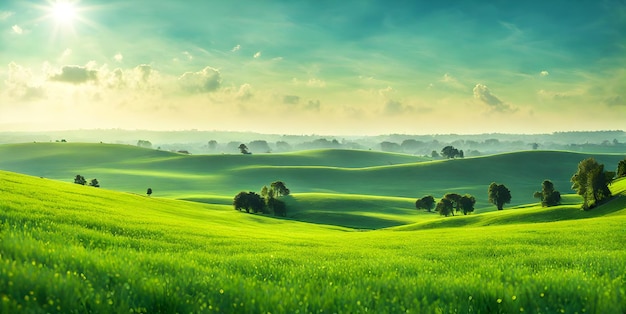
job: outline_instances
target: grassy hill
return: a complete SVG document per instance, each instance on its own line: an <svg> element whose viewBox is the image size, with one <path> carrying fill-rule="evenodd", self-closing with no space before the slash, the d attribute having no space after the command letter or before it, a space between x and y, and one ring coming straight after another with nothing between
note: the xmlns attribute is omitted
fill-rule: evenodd
<svg viewBox="0 0 626 314"><path fill-rule="evenodd" d="M421 221L431 215L414 211L414 199L430 193L437 198L448 192L475 194L477 200L477 212L494 211L494 207L487 202L486 191L489 184L494 181L505 184L512 192L512 207L535 202L532 196L544 179L551 179L561 193L571 193L569 180L581 160L592 156L612 170L624 156L607 154L595 155L569 152L539 151L520 152L465 159L432 161L416 156L356 150L319 150L280 154L231 155L203 155L191 156L124 145L65 143L30 143L22 144L0 145L0 169L71 182L77 173L89 179L97 178L103 188L140 194L144 194L148 187L152 188L155 196L199 201L210 204L231 205L233 196L240 191L259 191L261 187L277 180L283 180L294 194L289 201L289 217L304 221L369 229L394 226Z"/></svg>
<svg viewBox="0 0 626 314"><path fill-rule="evenodd" d="M351 229L241 213L228 206L149 197L83 186L0 171L0 312L102 313L215 312L293 313L298 312L365 312L386 313L411 312L441 312L623 313L626 309L624 230L626 223L626 180L616 182L611 189L621 195L611 202L586 213L568 205L546 209L536 207L453 218L427 217L421 222L401 228L362 232ZM324 195L294 195L294 202L309 202L323 207ZM385 206L403 213L404 198L387 198ZM369 206L367 197L336 196L348 198L347 203L359 202L350 211ZM543 219L544 223L532 223L550 212L556 219ZM458 222L466 227L452 228Z"/></svg>

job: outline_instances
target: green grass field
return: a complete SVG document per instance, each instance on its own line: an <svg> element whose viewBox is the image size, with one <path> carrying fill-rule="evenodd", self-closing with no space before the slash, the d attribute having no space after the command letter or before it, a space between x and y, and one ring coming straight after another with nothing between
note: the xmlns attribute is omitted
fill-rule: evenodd
<svg viewBox="0 0 626 314"><path fill-rule="evenodd" d="M419 228L419 224L362 233L352 229L240 213L225 205L213 205L128 194L0 171L0 312L101 313L269 312L416 313L430 312L529 313L620 313L626 310L626 211L625 180L615 183L612 188L621 194L614 201L592 211L583 212L570 205L546 209L536 207L453 218L428 217L428 228Z"/></svg>
<svg viewBox="0 0 626 314"><path fill-rule="evenodd" d="M609 203L587 212L580 210L579 196L564 194L563 205L542 209L531 196L544 179L552 179L557 189L569 194L569 180L579 161L591 155L562 152L525 152L449 161L429 161L420 157L364 151L322 150L285 154L188 156L127 146L100 144L39 143L0 146L0 170L0 175L0 313L195 313L199 312L238 313L621 313L626 312L626 179L611 184L614 197ZM240 190L257 190L275 180L283 180L294 193L286 198L289 217L282 219L233 211L232 198ZM474 194L479 198L477 214L445 218L414 209L415 198L432 192L437 198L449 191ZM499 212L485 202L487 186L491 181L503 182L511 189L515 203ZM101 181L103 189L69 183L77 173ZM610 169L625 157L618 155L593 155ZM147 186L156 190L152 198L144 195Z"/></svg>

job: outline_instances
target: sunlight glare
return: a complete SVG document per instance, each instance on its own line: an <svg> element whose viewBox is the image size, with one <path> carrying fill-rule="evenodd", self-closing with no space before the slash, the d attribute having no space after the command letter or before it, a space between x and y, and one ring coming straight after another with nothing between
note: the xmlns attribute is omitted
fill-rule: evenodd
<svg viewBox="0 0 626 314"><path fill-rule="evenodd" d="M51 8L51 12L55 20L60 23L66 24L70 23L75 19L76 15L76 9L73 3L65 1L59 1L54 3L53 3Z"/></svg>

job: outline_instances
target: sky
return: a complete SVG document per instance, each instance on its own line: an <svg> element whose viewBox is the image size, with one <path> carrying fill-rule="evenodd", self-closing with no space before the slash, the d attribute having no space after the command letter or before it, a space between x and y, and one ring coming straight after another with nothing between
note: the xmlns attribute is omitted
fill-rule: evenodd
<svg viewBox="0 0 626 314"><path fill-rule="evenodd" d="M217 130L288 134L374 135L395 133L412 134L541 133L576 130L623 130L626 125L626 0L483 1L305 0L213 1L85 0L0 1L0 131L35 131L81 129Z"/></svg>

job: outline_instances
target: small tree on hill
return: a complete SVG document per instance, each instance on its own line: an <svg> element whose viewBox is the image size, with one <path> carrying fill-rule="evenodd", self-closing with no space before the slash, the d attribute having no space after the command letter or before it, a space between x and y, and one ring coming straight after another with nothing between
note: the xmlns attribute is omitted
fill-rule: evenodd
<svg viewBox="0 0 626 314"><path fill-rule="evenodd" d="M502 210L505 203L510 203L511 199L511 194L509 189L502 184L497 184L494 182L489 185L488 191L488 198L489 202L497 206L497 210Z"/></svg>
<svg viewBox="0 0 626 314"><path fill-rule="evenodd" d="M416 200L415 205L417 209L425 209L429 212L431 212L435 205L435 200L433 196L429 195L423 197Z"/></svg>
<svg viewBox="0 0 626 314"><path fill-rule="evenodd" d="M572 176L571 181L573 183L572 188L574 190L583 197L583 201L582 210L590 210L612 196L608 186L615 174L616 173L604 171L604 165L599 163L593 158L587 158L579 163L577 172Z"/></svg>
<svg viewBox="0 0 626 314"><path fill-rule="evenodd" d="M96 187L100 187L98 180L94 178L94 179L91 180L89 184L89 186Z"/></svg>
<svg viewBox="0 0 626 314"><path fill-rule="evenodd" d="M238 148L242 154L250 154L249 150L248 152L248 147L244 144L243 143L239 145Z"/></svg>
<svg viewBox="0 0 626 314"><path fill-rule="evenodd" d="M153 192L151 188L148 188L147 191L147 195L150 197Z"/></svg>
<svg viewBox="0 0 626 314"><path fill-rule="evenodd" d="M540 199L543 207L547 207L559 205L561 198L560 192L554 189L554 184L549 180L544 180L542 183L542 191L538 191L534 193L534 197Z"/></svg>
<svg viewBox="0 0 626 314"><path fill-rule="evenodd" d="M74 183L76 184L85 185L87 182L83 176L81 175L76 175L75 180L74 178Z"/></svg>
<svg viewBox="0 0 626 314"><path fill-rule="evenodd" d="M453 212L453 203L449 199L443 198L437 203L436 210L439 214L447 217Z"/></svg>
<svg viewBox="0 0 626 314"><path fill-rule="evenodd" d="M460 153L458 149L457 149L452 146L445 146L441 151L441 156L448 158L455 158L460 156Z"/></svg>

